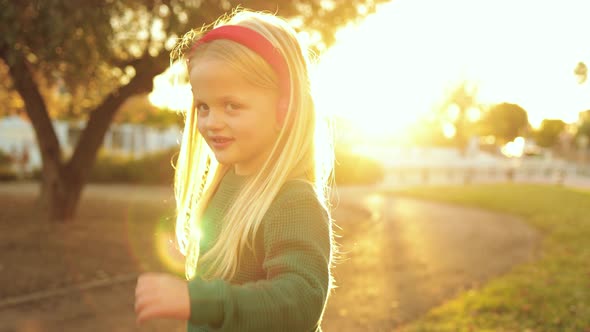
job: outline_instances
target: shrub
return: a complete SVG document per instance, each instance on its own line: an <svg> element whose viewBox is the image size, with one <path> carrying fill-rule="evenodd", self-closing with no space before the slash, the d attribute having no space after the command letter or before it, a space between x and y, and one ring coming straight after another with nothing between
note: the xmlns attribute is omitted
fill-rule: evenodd
<svg viewBox="0 0 590 332"><path fill-rule="evenodd" d="M357 155L347 150L341 149L337 149L335 154L336 158L335 167L335 180L338 185L347 185L356 184L363 185L376 184L384 179L385 171L383 167L379 162L367 157Z"/></svg>
<svg viewBox="0 0 590 332"><path fill-rule="evenodd" d="M172 185L174 177L174 171L171 162L177 151L174 149L147 155L140 159L133 159L129 157L122 157L100 153L94 165L89 177L89 182L98 183L124 183L147 184Z"/></svg>
<svg viewBox="0 0 590 332"><path fill-rule="evenodd" d="M13 158L7 153L1 150L0 151L0 181L12 181L18 179L17 174L13 166Z"/></svg>
<svg viewBox="0 0 590 332"><path fill-rule="evenodd" d="M172 159L176 162L177 149L173 149L149 155L137 160L127 157L99 154L89 178L89 182L98 183L131 183L140 184L173 185L174 171L171 164ZM384 170L381 164L372 159L354 154L344 149L336 150L335 177L336 184L345 185L357 184L361 185L374 184L384 180Z"/></svg>
<svg viewBox="0 0 590 332"><path fill-rule="evenodd" d="M12 164L13 160L13 159L9 154L2 150L0 150L0 165L8 165Z"/></svg>

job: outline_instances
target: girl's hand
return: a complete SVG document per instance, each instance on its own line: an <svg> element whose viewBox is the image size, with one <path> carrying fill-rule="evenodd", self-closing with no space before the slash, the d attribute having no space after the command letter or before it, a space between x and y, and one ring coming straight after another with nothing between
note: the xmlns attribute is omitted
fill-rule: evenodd
<svg viewBox="0 0 590 332"><path fill-rule="evenodd" d="M187 281L172 275L161 273L143 273L138 279L135 294L135 308L137 325L145 321L156 318L168 318L182 320L188 320L190 316L190 302Z"/></svg>

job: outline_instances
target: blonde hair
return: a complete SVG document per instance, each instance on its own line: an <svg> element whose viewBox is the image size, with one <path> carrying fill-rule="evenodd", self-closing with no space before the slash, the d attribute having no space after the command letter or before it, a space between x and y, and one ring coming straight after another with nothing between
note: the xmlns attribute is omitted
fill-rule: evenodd
<svg viewBox="0 0 590 332"><path fill-rule="evenodd" d="M288 111L279 135L266 162L253 176L249 177L225 215L221 232L216 242L206 254L199 258L200 218L224 175L232 166L218 164L197 128L196 117L193 106L186 116L175 176L175 193L177 205L176 234L180 250L186 257L185 272L187 280L195 276L198 261L207 262L209 267L205 279L221 278L228 281L233 278L239 265L240 254L247 247L254 251L254 240L264 215L284 183L292 179L300 179L312 185L320 202L326 210L331 223L330 198L333 181L333 145L329 133L319 140L318 131L327 128L318 126L308 73L308 57L302 50L294 30L283 20L271 14L240 9L218 20L213 27L229 24L251 28L264 36L281 51L289 67L291 87ZM270 66L260 56L243 45L227 40L215 40L199 46L193 54L183 54L190 70L192 62L198 61L199 56L215 56L228 63L232 68L240 71L254 84L278 89L278 78ZM198 32L193 30L187 33L173 52L180 54L185 53L203 32L205 28Z"/></svg>

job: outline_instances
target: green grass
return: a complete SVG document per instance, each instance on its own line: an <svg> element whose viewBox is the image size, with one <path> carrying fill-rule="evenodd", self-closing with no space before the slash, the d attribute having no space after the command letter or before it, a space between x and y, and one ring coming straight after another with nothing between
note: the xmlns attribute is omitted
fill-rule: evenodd
<svg viewBox="0 0 590 332"><path fill-rule="evenodd" d="M416 188L394 192L399 195L471 206L518 215L542 234L542 254L536 261L517 267L507 274L492 280L482 288L469 291L432 310L421 319L401 329L408 332L426 331L563 331L590 332L590 192L553 186L531 185L474 185L463 187Z"/></svg>

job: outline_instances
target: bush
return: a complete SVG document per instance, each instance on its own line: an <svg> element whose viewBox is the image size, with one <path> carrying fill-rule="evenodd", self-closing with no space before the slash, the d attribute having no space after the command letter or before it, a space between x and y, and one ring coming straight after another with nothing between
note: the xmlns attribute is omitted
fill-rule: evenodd
<svg viewBox="0 0 590 332"><path fill-rule="evenodd" d="M172 185L174 177L174 170L171 163L176 156L177 150L173 149L148 155L142 158L137 160L127 157L99 154L89 177L89 182L94 183L127 183L144 184L167 185Z"/></svg>
<svg viewBox="0 0 590 332"><path fill-rule="evenodd" d="M177 150L175 149L146 156L137 160L130 158L99 154L89 178L90 183L131 183L140 184L173 185L174 171L171 164L172 157L176 163ZM349 151L342 149L336 150L335 180L338 185L349 185L353 184L364 185L374 184L383 180L385 172L381 164L376 161L366 157L356 155Z"/></svg>
<svg viewBox="0 0 590 332"><path fill-rule="evenodd" d="M13 158L7 153L2 150L0 150L0 166L3 165L8 165L12 164L13 160Z"/></svg>
<svg viewBox="0 0 590 332"><path fill-rule="evenodd" d="M372 159L354 154L348 150L338 149L335 155L336 159L335 166L335 180L338 185L348 185L355 184L364 185L375 184L382 181L385 175L385 171L382 165L378 162Z"/></svg>
<svg viewBox="0 0 590 332"><path fill-rule="evenodd" d="M16 172L13 166L13 159L10 155L5 152L1 150L0 151L0 181L10 181L17 180L18 177Z"/></svg>
<svg viewBox="0 0 590 332"><path fill-rule="evenodd" d="M14 170L10 165L4 165L0 164L0 182L9 181L13 181L18 179L17 173Z"/></svg>

